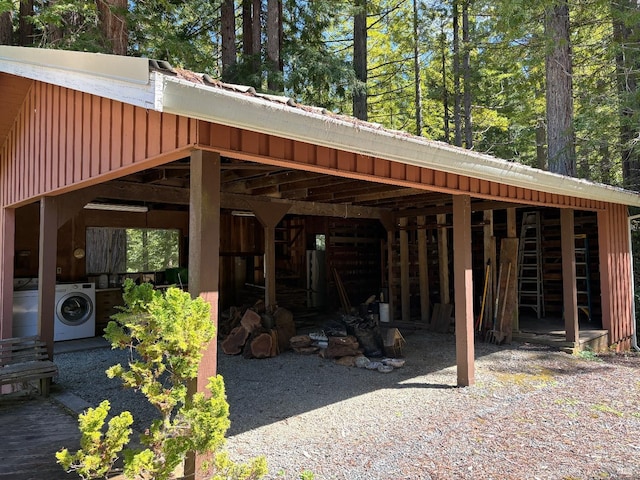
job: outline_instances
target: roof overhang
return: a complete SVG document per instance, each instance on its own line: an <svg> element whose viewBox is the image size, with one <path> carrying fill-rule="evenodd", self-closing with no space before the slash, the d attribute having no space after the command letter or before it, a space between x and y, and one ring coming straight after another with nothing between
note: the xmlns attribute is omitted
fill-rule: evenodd
<svg viewBox="0 0 640 480"><path fill-rule="evenodd" d="M132 105L318 145L386 159L392 161L543 192L631 206L640 207L640 197L638 193L581 179L556 174L401 132L392 131L373 124L291 105L218 87L193 82L157 71L150 71L150 60L142 58L18 47L0 46L0 71L120 101Z"/></svg>

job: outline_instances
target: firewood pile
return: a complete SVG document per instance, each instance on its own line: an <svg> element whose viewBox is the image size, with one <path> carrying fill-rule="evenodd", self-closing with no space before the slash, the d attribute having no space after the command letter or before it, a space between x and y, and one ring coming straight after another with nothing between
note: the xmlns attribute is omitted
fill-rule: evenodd
<svg viewBox="0 0 640 480"><path fill-rule="evenodd" d="M233 307L221 315L219 323L219 330L224 339L221 344L222 351L229 355L237 355L241 354L246 358L266 358L273 357L290 348L290 339L295 336L296 330L292 312L282 307L277 307L273 309L266 309L261 299L253 307L243 308Z"/></svg>

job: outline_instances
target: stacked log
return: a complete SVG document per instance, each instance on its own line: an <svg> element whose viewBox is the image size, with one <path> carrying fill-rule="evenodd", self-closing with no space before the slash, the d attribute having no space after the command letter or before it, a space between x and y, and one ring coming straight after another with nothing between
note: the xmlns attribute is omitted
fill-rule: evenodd
<svg viewBox="0 0 640 480"><path fill-rule="evenodd" d="M286 309L278 307L271 312L264 308L264 302L258 302L252 307L247 309L239 316L240 309L236 308L229 309L229 314L224 317L226 321L224 330L229 332L221 343L221 348L224 353L230 355L237 355L242 354L246 358L267 358L275 356L290 348L290 340L295 334L295 325L292 313Z"/></svg>

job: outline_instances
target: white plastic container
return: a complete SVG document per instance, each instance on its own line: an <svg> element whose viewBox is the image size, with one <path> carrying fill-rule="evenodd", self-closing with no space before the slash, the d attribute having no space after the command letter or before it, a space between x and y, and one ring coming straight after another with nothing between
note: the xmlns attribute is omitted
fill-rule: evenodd
<svg viewBox="0 0 640 480"><path fill-rule="evenodd" d="M389 314L389 304L387 303L380 303L379 306L379 314L380 322L387 323L390 321Z"/></svg>

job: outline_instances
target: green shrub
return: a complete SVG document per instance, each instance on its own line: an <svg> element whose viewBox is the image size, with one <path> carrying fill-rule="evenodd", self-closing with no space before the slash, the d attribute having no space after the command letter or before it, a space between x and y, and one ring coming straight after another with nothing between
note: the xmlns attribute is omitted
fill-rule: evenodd
<svg viewBox="0 0 640 480"><path fill-rule="evenodd" d="M153 289L150 284L135 285L132 281L126 281L124 288L125 305L107 326L105 336L115 348L127 349L130 353L128 366L114 365L107 370L108 377L121 379L124 386L142 392L160 415L140 437L141 448L124 449L124 474L126 478L161 480L175 478L174 473L189 452L212 455L212 460L207 463L212 479L257 479L266 474L266 460L262 457L253 460L250 465L235 465L222 450L229 425L229 410L222 376L210 377L206 393L192 393L189 388L195 381L204 349L215 337L215 329L210 320L209 304L200 298L192 299L188 293L176 288L168 288L165 293ZM88 411L79 418L83 441L79 451L72 455L65 449L56 454L59 463L69 471L74 470L86 479L105 478L111 473L118 454L129 441L132 418L129 412L124 412L109 423L104 435L104 421L109 409L109 403L104 401L98 409Z"/></svg>

